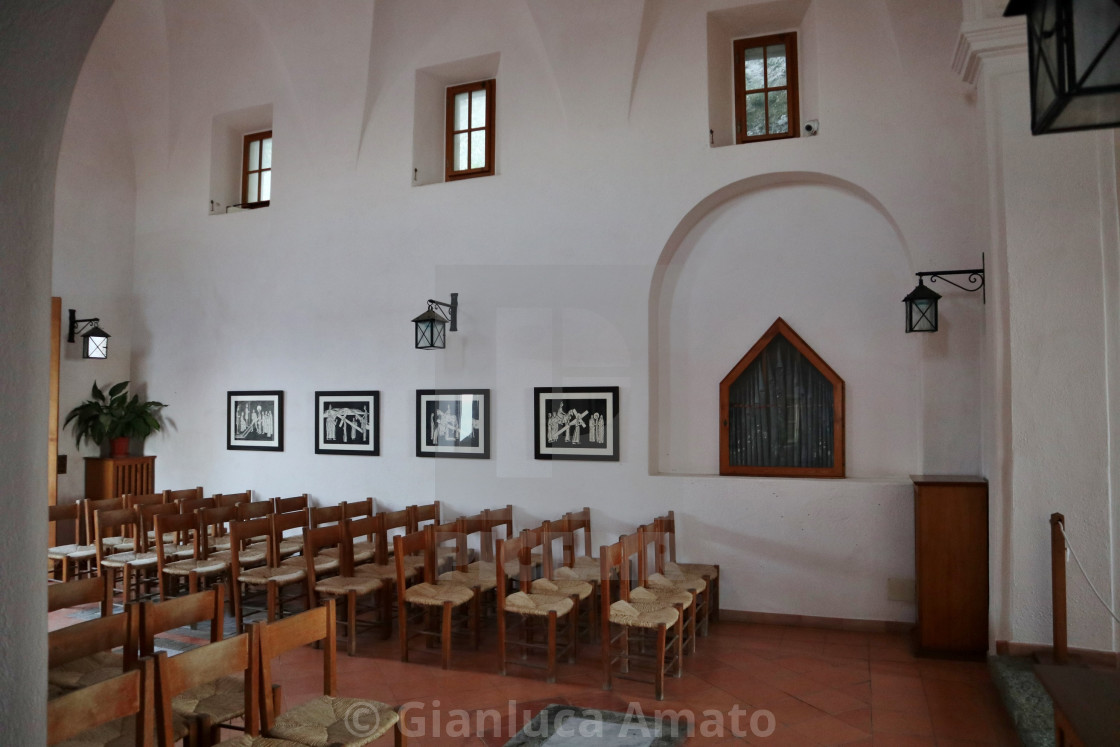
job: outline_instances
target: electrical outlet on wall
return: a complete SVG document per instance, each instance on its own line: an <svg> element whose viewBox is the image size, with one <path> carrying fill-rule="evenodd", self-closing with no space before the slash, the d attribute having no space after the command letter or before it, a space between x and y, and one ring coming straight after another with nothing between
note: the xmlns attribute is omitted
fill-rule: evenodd
<svg viewBox="0 0 1120 747"><path fill-rule="evenodd" d="M887 597L888 601L893 601L914 603L916 600L916 583L915 579L896 578L887 578Z"/></svg>

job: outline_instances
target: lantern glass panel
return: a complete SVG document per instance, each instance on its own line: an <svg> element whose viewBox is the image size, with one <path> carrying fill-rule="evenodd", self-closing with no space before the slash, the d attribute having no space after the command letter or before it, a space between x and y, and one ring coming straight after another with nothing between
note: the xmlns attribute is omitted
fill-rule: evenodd
<svg viewBox="0 0 1120 747"><path fill-rule="evenodd" d="M107 358L107 350L108 338L102 336L90 335L85 338L85 344L84 357L94 359L103 359Z"/></svg>

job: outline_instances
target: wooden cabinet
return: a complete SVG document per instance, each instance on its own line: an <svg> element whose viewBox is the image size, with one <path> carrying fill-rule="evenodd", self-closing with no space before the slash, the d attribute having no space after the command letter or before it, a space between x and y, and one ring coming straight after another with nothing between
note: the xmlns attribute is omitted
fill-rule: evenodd
<svg viewBox="0 0 1120 747"><path fill-rule="evenodd" d="M116 498L123 494L147 494L154 493L154 466L155 456L143 457L86 458L85 498L90 499Z"/></svg>
<svg viewBox="0 0 1120 747"><path fill-rule="evenodd" d="M920 655L985 656L988 646L988 493L986 480L981 477L934 475L913 475L915 502L917 613L916 645Z"/></svg>

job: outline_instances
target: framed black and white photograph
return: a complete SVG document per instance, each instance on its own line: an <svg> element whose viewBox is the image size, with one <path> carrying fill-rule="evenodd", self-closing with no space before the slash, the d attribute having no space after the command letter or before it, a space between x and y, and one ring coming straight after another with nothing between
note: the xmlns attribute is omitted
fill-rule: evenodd
<svg viewBox="0 0 1120 747"><path fill-rule="evenodd" d="M228 391L227 396L227 450L240 450L283 451L283 391Z"/></svg>
<svg viewBox="0 0 1120 747"><path fill-rule="evenodd" d="M486 389L470 390L417 390L417 415L416 432L417 456L429 457L490 458L490 431L489 412L490 390Z"/></svg>
<svg viewBox="0 0 1120 747"><path fill-rule="evenodd" d="M379 455L379 391L316 391L315 396L315 410L316 454L331 454L375 456Z"/></svg>
<svg viewBox="0 0 1120 747"><path fill-rule="evenodd" d="M534 413L535 459L548 459L619 461L619 387L610 387L539 387L534 389Z"/></svg>

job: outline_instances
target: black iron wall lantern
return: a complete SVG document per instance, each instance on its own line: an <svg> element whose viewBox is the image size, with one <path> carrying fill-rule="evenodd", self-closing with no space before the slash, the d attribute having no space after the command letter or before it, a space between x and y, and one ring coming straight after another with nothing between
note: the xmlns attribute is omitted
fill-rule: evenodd
<svg viewBox="0 0 1120 747"><path fill-rule="evenodd" d="M1036 135L1059 132L1120 126L1120 8L1118 0L1011 0L1006 7L1005 16L1027 15L1027 22L1032 121L1032 133Z"/></svg>
<svg viewBox="0 0 1120 747"><path fill-rule="evenodd" d="M88 359L107 359L108 340L111 336L100 328L98 318L84 319L77 319L75 309L69 309L69 325L67 341L72 344L79 333L83 340L82 349L82 357Z"/></svg>
<svg viewBox="0 0 1120 747"><path fill-rule="evenodd" d="M428 310L412 320L415 325L415 348L423 350L444 349L446 344L446 333L448 323L452 332L457 331L457 293L452 293L450 304L428 299ZM443 313L440 309L447 309L447 314Z"/></svg>
<svg viewBox="0 0 1120 747"><path fill-rule="evenodd" d="M982 267L978 269L951 271L932 271L918 272L919 284L902 300L906 306L906 332L936 332L938 328L938 313L937 304L941 296L924 284L924 279L928 277L931 283L941 280L970 293L984 288L984 257L982 253ZM962 285L946 276L958 276L967 275ZM986 290L983 297L986 304Z"/></svg>

